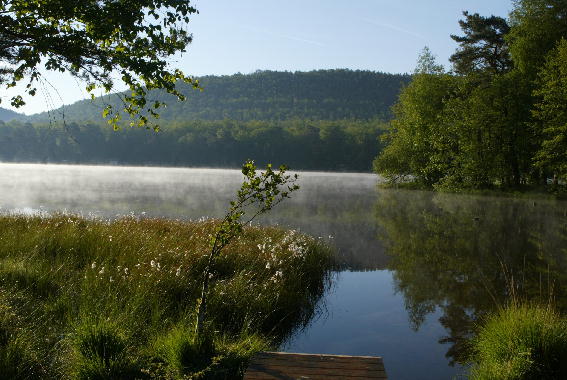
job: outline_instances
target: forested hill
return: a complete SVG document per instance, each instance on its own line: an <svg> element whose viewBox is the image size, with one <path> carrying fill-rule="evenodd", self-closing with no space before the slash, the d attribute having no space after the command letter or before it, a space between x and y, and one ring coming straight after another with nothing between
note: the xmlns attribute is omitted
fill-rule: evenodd
<svg viewBox="0 0 567 380"><path fill-rule="evenodd" d="M7 121L21 117L22 117L22 115L16 112L3 108L0 107L0 120L3 121Z"/></svg>
<svg viewBox="0 0 567 380"><path fill-rule="evenodd" d="M198 78L205 91L197 91L187 86L182 87L188 99L184 102L164 98L164 92L151 92L149 101L158 99L167 101L168 107L160 110L160 133L138 128L124 128L116 132L101 118L105 102L117 101L117 96L79 102L63 108L65 124L59 110L52 111L51 115L39 114L4 123L0 121L0 162L17 162L114 163L136 165L237 167L248 158L253 158L261 165L270 162L279 164L285 163L296 169L311 170L370 171L373 158L380 152L378 137L385 129L385 121L402 88L410 81L410 75L388 74L366 71L335 70L323 70L308 72L284 72L262 71L247 75L211 76Z"/></svg>
<svg viewBox="0 0 567 380"><path fill-rule="evenodd" d="M181 85L182 91L189 98L184 102L179 102L161 92L152 92L150 100L168 100L168 107L160 111L162 124L166 121L213 120L231 119L240 121L259 120L277 120L300 119L323 120L389 118L390 107L394 104L402 87L410 81L410 75L390 74L368 71L341 70L322 70L307 72L291 72L259 71L252 74L238 74L227 76L207 76L198 78L205 91L199 92L186 85ZM99 121L104 104L102 99L81 101L56 111L52 115L59 115L63 109L66 121ZM28 120L33 122L49 120L46 112L32 116ZM111 96L105 100L112 102L118 101Z"/></svg>

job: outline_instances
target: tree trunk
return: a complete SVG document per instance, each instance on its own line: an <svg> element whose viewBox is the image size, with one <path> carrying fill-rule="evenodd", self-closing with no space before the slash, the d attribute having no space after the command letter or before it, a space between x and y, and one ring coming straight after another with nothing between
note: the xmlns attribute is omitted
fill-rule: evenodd
<svg viewBox="0 0 567 380"><path fill-rule="evenodd" d="M203 329L203 325L205 318L207 306L207 298L209 286L209 268L207 268L204 275L203 284L201 293L201 297L197 309L197 318L194 333L194 339L197 340L201 334Z"/></svg>

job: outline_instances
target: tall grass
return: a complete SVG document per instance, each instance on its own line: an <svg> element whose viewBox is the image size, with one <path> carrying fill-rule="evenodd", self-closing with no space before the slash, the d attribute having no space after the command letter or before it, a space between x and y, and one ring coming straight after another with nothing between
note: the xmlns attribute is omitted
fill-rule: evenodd
<svg viewBox="0 0 567 380"><path fill-rule="evenodd" d="M471 378L476 380L493 379L497 380L542 379L567 379L567 320L559 316L551 307L533 306L528 305L518 306L513 305L489 317L473 341L474 363L471 369Z"/></svg>
<svg viewBox="0 0 567 380"><path fill-rule="evenodd" d="M322 242L295 232L269 227L249 227L223 251L216 262L208 309L209 321L206 337L194 343L190 332L209 247L208 243L217 221L186 222L154 219L142 220L127 218L114 221L89 220L75 216L60 215L49 217L0 216L0 373L11 373L13 378L81 378L88 379L161 378L177 379L200 372L202 378L236 378L254 351L277 345L297 326L309 320L328 281L330 251Z"/></svg>

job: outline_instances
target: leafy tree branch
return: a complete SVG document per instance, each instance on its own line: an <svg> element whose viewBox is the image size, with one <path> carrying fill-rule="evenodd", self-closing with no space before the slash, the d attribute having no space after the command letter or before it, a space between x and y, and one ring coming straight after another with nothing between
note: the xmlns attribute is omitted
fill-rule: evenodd
<svg viewBox="0 0 567 380"><path fill-rule="evenodd" d="M187 76L180 70L171 68L167 59L177 53L184 52L193 39L187 28L191 15L198 12L187 0L1 0L0 5L0 60L4 65L0 67L0 85L7 88L14 87L22 80L26 80L25 93L12 96L11 106L20 107L25 104L24 96L36 96L41 67L49 71L68 72L85 82L87 91L94 97L93 91L98 88L108 93L116 87L112 77L115 73L129 87L129 94L123 96L124 105L120 111L109 107L105 108L104 115L115 128L123 113L138 119L131 125L148 126L149 117L158 118L157 110L165 104L160 101L147 103L147 91L160 88L182 101L186 97L175 87L178 81L186 82L198 88L198 82Z"/></svg>

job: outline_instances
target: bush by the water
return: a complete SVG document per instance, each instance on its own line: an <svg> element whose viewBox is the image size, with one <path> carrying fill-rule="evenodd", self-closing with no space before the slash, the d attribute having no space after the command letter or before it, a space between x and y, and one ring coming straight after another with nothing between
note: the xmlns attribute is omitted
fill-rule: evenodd
<svg viewBox="0 0 567 380"><path fill-rule="evenodd" d="M504 380L529 379L567 379L567 321L549 307L529 306L513 306L502 310L489 318L474 341L474 364L471 370L471 378L477 380L500 379Z"/></svg>
<svg viewBox="0 0 567 380"><path fill-rule="evenodd" d="M10 379L121 379L239 378L249 356L260 350L273 348L297 326L308 321L327 283L330 264L329 248L320 241L295 232L269 227L249 227L224 250L216 261L208 309L209 320L204 334L197 339L193 337L196 304L209 249L209 240L218 222L213 220L193 222L127 218L114 221L90 220L74 216L59 215L51 217L0 216L0 374Z"/></svg>

